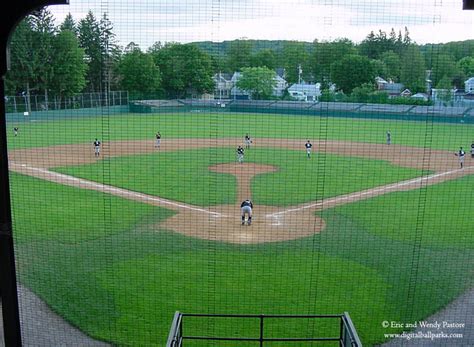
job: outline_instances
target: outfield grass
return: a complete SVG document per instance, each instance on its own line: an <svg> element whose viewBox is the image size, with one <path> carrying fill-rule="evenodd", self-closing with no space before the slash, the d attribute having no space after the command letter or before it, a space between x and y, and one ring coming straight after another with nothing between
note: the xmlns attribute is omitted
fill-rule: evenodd
<svg viewBox="0 0 474 347"><path fill-rule="evenodd" d="M223 114L207 113L175 113L173 114L132 114L78 118L27 123L21 123L19 137L9 136L9 148L39 147L73 143L92 143L96 137L104 141L118 140L145 139L153 140L156 132L161 131L163 142L168 138L213 138L242 137L248 132L253 138L326 139L372 143L386 143L386 131L390 129L392 134L392 143L418 147L430 147L438 149L456 150L461 146L468 148L474 139L474 125L433 123L420 115L420 121L376 120L309 116L258 114L243 114L227 113Z"/></svg>
<svg viewBox="0 0 474 347"><path fill-rule="evenodd" d="M381 321L415 322L440 309L473 285L474 236L468 220L473 210L474 177L470 176L414 191L393 193L320 212L327 224L323 233L291 241L253 245L235 245L196 239L156 228L160 221L172 215L172 211L95 192L60 185L17 174L11 174L15 242L19 279L41 297L58 313L90 335L123 346L164 345L174 311L214 313L333 313L350 312L365 346L382 341L384 333L393 333L401 330L382 328ZM219 138L244 136L247 132L257 138L324 138L350 141L384 143L386 130L391 129L394 144L455 150L461 145L468 147L472 140L474 126L393 121L361 120L304 116L191 114L167 115L131 115L77 119L22 124L18 138L9 137L9 149L60 144L90 142L97 137L103 140L152 139L155 132L160 130L164 139L185 137ZM106 169L102 163L59 169L63 172L161 196L163 191L172 191L170 198L202 205L235 202L235 181L231 176L208 172L207 167L211 164L234 161L235 147L144 155L109 159ZM257 199L268 205L284 205L313 200L413 177L420 173L416 170L394 167L383 161L318 154L309 162L302 151L252 148L245 160L279 166L280 172L258 176L251 185ZM255 327L230 323L216 333L255 334ZM212 331L212 324L206 322L188 327L203 334ZM269 334L296 330L293 323L287 323ZM301 334L312 333L313 325L306 324ZM321 332L331 332L329 327L321 326ZM110 168L110 177L100 175Z"/></svg>
<svg viewBox="0 0 474 347"><path fill-rule="evenodd" d="M196 205L205 206L236 203L236 181L235 176L208 171L208 166L217 164L235 162L235 148L210 149L186 150L112 158L91 164L53 169L59 172L99 182L104 182L111 185ZM421 170L395 166L385 161L316 152L309 161L304 150L298 151L273 148L253 148L246 152L245 161L276 166L279 172L257 175L252 183L252 198L255 203L274 206L287 206L358 191L415 177L421 174Z"/></svg>
<svg viewBox="0 0 474 347"><path fill-rule="evenodd" d="M22 207L24 201L17 198L13 201L19 275L21 280L39 295L57 312L92 336L121 345L163 345L174 311L234 313L331 313L349 311L365 344L370 345L383 339L383 334L397 329L383 329L380 324L383 320L408 322L423 318L442 307L472 284L471 272L474 264L474 237L471 233L465 236L462 244L448 241L460 236L449 228L444 230L445 247L433 241L437 235L427 225L402 237L381 233L390 225L401 225L401 215L393 215L389 206L400 209L411 204L420 191L397 193L378 198L380 207L372 211L360 209L361 202L332 209L321 214L328 224L323 233L287 242L256 245L233 245L189 238L179 234L164 231L158 232L149 228L171 213L162 209L103 195L97 192L87 192L19 175L12 175L12 190L15 195L26 194L25 190L41 188L37 195L45 202L55 201L58 194L67 194L69 206L57 205L56 210L67 214L72 209L83 218L67 218L49 219L42 235L32 226L45 223L44 210L40 204L30 204L28 211ZM467 203L473 194L465 187L471 180L444 183L429 192L433 200L442 200L448 190ZM117 214L98 209L88 211L84 208L92 199L109 201L116 211L127 211L127 224ZM215 333L254 334L256 328L231 324ZM432 216L434 224L445 225L446 213L440 214L437 206L427 203L425 213ZM90 218L103 218L108 232L88 224ZM206 333L210 326L205 322L188 328ZM280 333L292 332L295 328L292 322L277 328ZM82 239L76 230L88 230L90 235ZM302 333L310 333L312 328L309 323ZM370 225L363 219L372 214ZM64 231L47 233L49 229ZM418 270L413 277L413 268ZM331 331L326 326L322 331Z"/></svg>

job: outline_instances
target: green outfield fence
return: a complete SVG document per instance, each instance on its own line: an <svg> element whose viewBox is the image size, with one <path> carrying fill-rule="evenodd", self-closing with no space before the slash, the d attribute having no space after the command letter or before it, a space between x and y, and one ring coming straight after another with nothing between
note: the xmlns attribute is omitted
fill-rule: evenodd
<svg viewBox="0 0 474 347"><path fill-rule="evenodd" d="M331 102L309 103L282 101L250 101L186 100L134 101L130 102L126 99L118 99L114 104L97 107L85 107L42 110L37 109L26 114L22 112L7 112L7 122L12 123L32 122L96 116L106 113L111 116L129 113L148 114L173 113L198 113L203 112L268 114L301 115L364 119L396 120L407 121L423 121L427 116L431 117L433 122L442 123L474 124L474 107L425 106L349 103Z"/></svg>
<svg viewBox="0 0 474 347"><path fill-rule="evenodd" d="M223 113L230 112L242 113L298 115L306 115L353 118L413 121L423 121L427 116L432 117L433 122L445 123L474 124L474 105L470 107L430 106L398 105L331 102L309 102L260 100L256 101L238 100L184 100L147 100L130 102L129 109L131 113L162 113L185 112L219 112Z"/></svg>

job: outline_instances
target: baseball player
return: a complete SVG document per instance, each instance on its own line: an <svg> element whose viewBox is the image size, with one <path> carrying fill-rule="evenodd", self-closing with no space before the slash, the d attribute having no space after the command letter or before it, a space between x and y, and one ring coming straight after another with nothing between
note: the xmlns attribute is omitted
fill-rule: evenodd
<svg viewBox="0 0 474 347"><path fill-rule="evenodd" d="M237 155L237 159L239 163L242 163L244 159L244 151L243 147L239 145L236 151Z"/></svg>
<svg viewBox="0 0 474 347"><path fill-rule="evenodd" d="M93 143L94 148L95 152L95 156L98 157L100 156L101 142L96 138L94 142Z"/></svg>
<svg viewBox="0 0 474 347"><path fill-rule="evenodd" d="M474 158L474 140L471 145L471 158Z"/></svg>
<svg viewBox="0 0 474 347"><path fill-rule="evenodd" d="M19 128L18 127L14 127L13 129L14 133L15 138L18 134Z"/></svg>
<svg viewBox="0 0 474 347"><path fill-rule="evenodd" d="M249 149L253 141L251 139L248 133L245 136L244 140L246 148L247 149Z"/></svg>
<svg viewBox="0 0 474 347"><path fill-rule="evenodd" d="M460 150L454 155L458 156L461 170L463 168L464 164L465 153L462 147L460 147Z"/></svg>
<svg viewBox="0 0 474 347"><path fill-rule="evenodd" d="M242 220L241 224L243 225L247 222L247 225L251 225L252 219L252 214L253 204L251 200L247 199L248 200L244 200L241 204L241 220ZM248 218L246 222L246 220L246 215L248 215Z"/></svg>
<svg viewBox="0 0 474 347"><path fill-rule="evenodd" d="M389 145L391 144L391 133L389 129L386 133L386 144Z"/></svg>
<svg viewBox="0 0 474 347"><path fill-rule="evenodd" d="M308 160L311 156L312 146L313 146L310 141L309 139L305 145L307 156Z"/></svg>
<svg viewBox="0 0 474 347"><path fill-rule="evenodd" d="M160 148L161 142L161 136L160 132L157 132L155 136L156 137L155 148Z"/></svg>

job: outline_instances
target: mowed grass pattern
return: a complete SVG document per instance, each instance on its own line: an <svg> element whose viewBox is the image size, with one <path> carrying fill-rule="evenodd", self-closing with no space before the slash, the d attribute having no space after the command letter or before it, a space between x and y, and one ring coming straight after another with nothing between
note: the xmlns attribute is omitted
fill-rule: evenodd
<svg viewBox="0 0 474 347"><path fill-rule="evenodd" d="M70 167L54 168L55 171L103 183L106 178L108 184L119 187L196 205L205 206L236 203L237 183L235 176L208 171L209 166L218 164L236 162L235 148L227 148L186 150L113 158L91 164ZM273 165L278 168L277 172L257 175L251 185L253 201L258 204L277 206L287 206L321 199L358 191L415 177L421 174L421 170L400 167L392 165L386 161L336 155L317 152L308 159L304 150L298 151L273 148L252 148L246 151L245 162ZM212 149L213 155L208 154Z"/></svg>
<svg viewBox="0 0 474 347"><path fill-rule="evenodd" d="M268 114L234 113L211 114L206 112L198 113L185 112L169 114L150 114L98 115L94 117L74 118L68 119L66 110L66 117L62 120L51 120L45 119L37 122L9 123L9 135L16 124L20 128L18 137L10 136L8 143L9 149L47 146L74 143L92 143L95 138L104 139L104 137L112 141L144 139L153 140L156 132L161 131L163 142L168 138L215 138L244 137L247 132L254 138L311 139L326 139L371 143L385 143L387 129L392 132L392 143L417 147L429 146L436 149L457 150L461 146L468 148L474 139L474 125L464 124L433 123L431 115L419 115L419 121L412 121L340 118L323 113L319 116L279 115Z"/></svg>
<svg viewBox="0 0 474 347"><path fill-rule="evenodd" d="M127 224L115 214L107 214L107 208L83 209L93 199L103 199L102 193L90 192L91 196L84 195L82 191L46 182L39 194L47 198L66 192L70 205L57 205L55 209L66 214L72 208L81 218L43 219L44 211L40 205L32 204L28 210L21 208L22 200L14 199L14 217L20 280L33 289L57 312L90 335L121 345L163 345L174 311L234 313L296 313L305 314L349 311L365 344L369 345L382 341L387 330L380 327L383 320L408 321L420 319L441 308L472 284L472 276L468 275L474 261L473 233L464 236L463 244L448 241L459 235L446 229L443 239L446 244L443 248L431 241L436 235L429 227L415 230L422 235L418 258L414 258L416 234L402 238L381 232L390 224L397 224L391 209L382 206L393 206L391 195L384 196L370 224L366 225L359 213L358 203L329 210L321 214L328 223L324 233L293 241L249 246L224 244L190 238L174 233L153 230L149 227L171 213L164 210L133 202L121 202L109 197L114 210L126 216ZM213 332L205 321L188 327L196 331L222 334L253 335L256 328L232 324ZM431 191L432 197L442 200L447 189L466 201L471 192L458 182L447 182ZM37 185L37 180L15 174L12 178L12 192L17 195ZM408 205L416 198L419 191L396 193L397 208ZM442 225L446 214L440 214L436 206L428 204L425 212L433 216L433 222ZM296 328L295 323L288 323L270 334L292 334ZM90 227L89 220L99 216L105 220L107 233L102 228ZM44 234L38 236L38 229L30 227L39 221L44 223ZM309 323L300 333L310 335L315 332ZM89 234L85 239L76 230L88 230ZM410 277L413 266L418 269L417 277ZM409 295L412 284L416 284L414 296ZM331 332L327 327L317 333Z"/></svg>
<svg viewBox="0 0 474 347"><path fill-rule="evenodd" d="M234 245L196 239L156 228L160 221L172 215L172 211L118 198L105 194L60 185L12 173L11 178L15 244L19 280L40 296L56 312L91 336L122 346L164 346L174 311L214 313L268 313L297 314L350 312L365 346L382 342L384 333L400 332L400 329L382 329L381 321L414 322L439 310L473 285L474 237L468 222L473 210L473 175L415 191L394 193L320 212L327 224L322 233L293 241L255 245ZM183 114L105 116L21 124L19 137L9 137L9 149L76 143L92 143L94 138L152 140L155 132L161 131L164 142L168 138L243 137L247 132L256 138L302 138L384 143L386 130L391 129L394 144L453 150L471 144L474 127L470 125L431 124L423 115L419 122L362 120L297 116L187 113ZM251 186L256 198L269 204L288 205L292 201L305 201L413 177L420 173L415 170L393 167L383 162L318 154L309 162L303 152L268 149L251 149L245 159L278 166L281 172L257 176ZM120 158L87 166L60 169L101 182L132 185L130 189L151 189L159 195L162 183L169 184L180 199L201 205L235 202L235 181L232 176L209 173L207 167L216 162L235 161L234 147L203 151L203 158L198 160L200 151L184 151L185 160L172 153ZM255 334L255 326L231 323L212 332L212 323L204 322L189 326L193 331L245 336ZM331 327L306 324L298 329L302 335L331 332ZM272 336L291 335L297 327L291 322L268 333Z"/></svg>

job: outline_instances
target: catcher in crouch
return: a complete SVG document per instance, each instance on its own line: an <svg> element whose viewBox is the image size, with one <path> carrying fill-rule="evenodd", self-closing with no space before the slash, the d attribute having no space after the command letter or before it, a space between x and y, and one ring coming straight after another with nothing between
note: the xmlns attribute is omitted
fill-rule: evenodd
<svg viewBox="0 0 474 347"><path fill-rule="evenodd" d="M252 215L253 203L250 201L252 200L246 199L248 200L244 200L241 204L241 211L242 225L245 225L246 219L245 221L246 214L248 215L247 224L247 225L251 225Z"/></svg>

